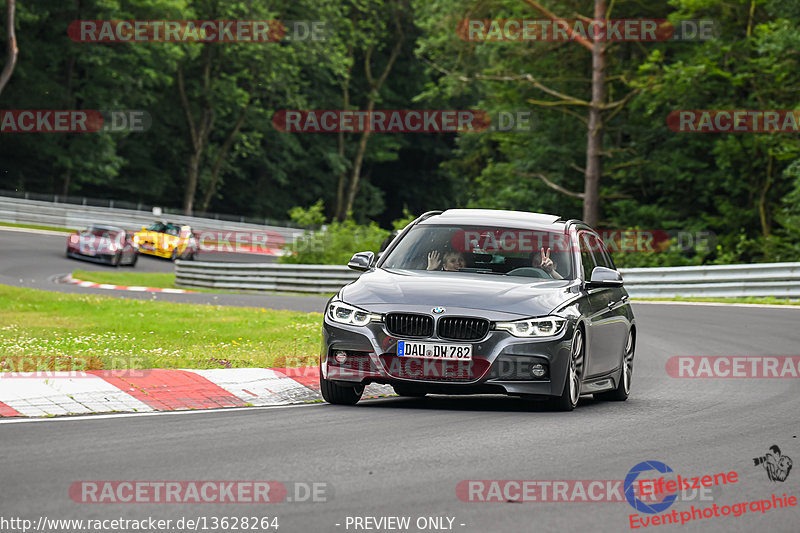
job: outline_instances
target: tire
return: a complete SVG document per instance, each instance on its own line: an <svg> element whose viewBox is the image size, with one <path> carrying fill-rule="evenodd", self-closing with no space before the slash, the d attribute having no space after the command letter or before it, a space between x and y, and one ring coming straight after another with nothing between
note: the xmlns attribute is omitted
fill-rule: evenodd
<svg viewBox="0 0 800 533"><path fill-rule="evenodd" d="M595 399L605 401L626 401L629 395L632 380L634 353L635 355L635 333L630 329L627 339L622 358L622 370L619 382L617 386L614 390L593 395Z"/></svg>
<svg viewBox="0 0 800 533"><path fill-rule="evenodd" d="M170 261L174 262L178 257L177 247L175 248L174 248L171 254Z"/></svg>
<svg viewBox="0 0 800 533"><path fill-rule="evenodd" d="M415 397L419 398L424 397L426 393L416 388L412 385L404 384L392 384L393 389L398 396L405 397Z"/></svg>
<svg viewBox="0 0 800 533"><path fill-rule="evenodd" d="M121 255L120 252L116 252L110 264L114 267L119 267L121 259Z"/></svg>
<svg viewBox="0 0 800 533"><path fill-rule="evenodd" d="M133 259L130 264L130 265L132 268L136 266L138 259L139 254L138 253L134 253L133 255Z"/></svg>
<svg viewBox="0 0 800 533"><path fill-rule="evenodd" d="M563 390L560 396L549 399L550 409L558 411L572 411L577 405L580 397L581 385L585 360L585 349L584 334L582 328L577 328L573 337L570 350L570 359L567 368L567 374Z"/></svg>
<svg viewBox="0 0 800 533"><path fill-rule="evenodd" d="M323 377L321 367L320 370L320 386L322 395L325 401L331 404L340 405L354 405L360 400L364 390L364 385L358 385L351 387L341 386Z"/></svg>

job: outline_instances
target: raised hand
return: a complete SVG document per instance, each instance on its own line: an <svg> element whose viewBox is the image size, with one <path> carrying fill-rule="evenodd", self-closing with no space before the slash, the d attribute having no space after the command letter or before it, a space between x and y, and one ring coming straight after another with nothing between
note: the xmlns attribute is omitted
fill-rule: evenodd
<svg viewBox="0 0 800 533"><path fill-rule="evenodd" d="M437 251L432 251L427 255L428 263L427 270L438 270L441 266L441 254Z"/></svg>
<svg viewBox="0 0 800 533"><path fill-rule="evenodd" d="M541 248L541 261L538 267L544 270L549 273L553 273L551 272L555 269L553 261L550 257L550 248Z"/></svg>

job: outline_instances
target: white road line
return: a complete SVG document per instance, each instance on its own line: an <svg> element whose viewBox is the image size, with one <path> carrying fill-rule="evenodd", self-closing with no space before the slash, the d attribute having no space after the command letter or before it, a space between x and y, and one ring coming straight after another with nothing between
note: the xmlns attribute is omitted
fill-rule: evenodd
<svg viewBox="0 0 800 533"><path fill-rule="evenodd" d="M800 305L762 304L733 303L711 302L697 302L675 301L656 301L631 299L631 304L672 305L697 306L715 306L722 307L727 306L732 307L755 308L780 309L800 309Z"/></svg>

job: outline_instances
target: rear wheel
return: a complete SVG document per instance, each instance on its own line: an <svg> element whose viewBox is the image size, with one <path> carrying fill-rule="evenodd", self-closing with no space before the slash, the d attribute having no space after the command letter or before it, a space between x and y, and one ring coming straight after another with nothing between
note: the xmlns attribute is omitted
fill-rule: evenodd
<svg viewBox="0 0 800 533"><path fill-rule="evenodd" d="M139 254L138 253L134 253L133 256L133 258L130 264L131 267L135 267L136 263L137 263Z"/></svg>
<svg viewBox="0 0 800 533"><path fill-rule="evenodd" d="M116 252L111 262L112 266L116 267L120 266L121 256L120 252Z"/></svg>
<svg viewBox="0 0 800 533"><path fill-rule="evenodd" d="M572 411L577 405L580 397L581 385L585 360L584 353L585 347L583 331L578 327L574 334L571 346L570 355L570 360L568 364L566 380L562 393L559 397L553 398L549 401L551 409L559 411Z"/></svg>
<svg viewBox="0 0 800 533"><path fill-rule="evenodd" d="M595 399L606 401L624 401L628 398L631 386L635 345L634 333L632 329L628 335L624 352L622 358L622 368L619 381L615 390L594 394Z"/></svg>
<svg viewBox="0 0 800 533"><path fill-rule="evenodd" d="M322 395L325 401L332 404L343 405L355 405L360 399L364 390L364 386L359 384L354 386L342 386L337 384L330 380L323 378L322 371L320 367L320 386Z"/></svg>

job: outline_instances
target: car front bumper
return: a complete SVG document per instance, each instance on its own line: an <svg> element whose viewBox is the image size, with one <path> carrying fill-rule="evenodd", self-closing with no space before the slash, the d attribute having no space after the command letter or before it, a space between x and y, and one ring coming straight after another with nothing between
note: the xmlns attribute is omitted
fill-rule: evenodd
<svg viewBox="0 0 800 533"><path fill-rule="evenodd" d="M111 264L113 263L116 252L110 253L106 252L88 253L83 253L77 248L67 247L67 255L72 258L84 260L99 263L104 263Z"/></svg>
<svg viewBox="0 0 800 533"><path fill-rule="evenodd" d="M518 338L505 331L491 330L484 338L477 341L453 341L435 337L411 339L393 336L388 332L383 322L372 322L365 326L352 326L332 322L326 315L323 326L323 341L320 360L323 376L341 385L378 383L406 385L428 393L451 394L501 394L527 396L552 396L561 394L566 378L572 337L575 325L572 319L558 336L545 338ZM445 360L397 356L397 347L400 340L450 344L472 344L472 361ZM530 372L532 364L543 364L548 372L541 378L534 377ZM344 362L337 361L336 353L341 356L345 354Z"/></svg>
<svg viewBox="0 0 800 533"><path fill-rule="evenodd" d="M144 243L139 245L139 253L149 255L155 256L163 258L171 258L174 249L175 248L171 247L165 250L162 248ZM145 248L142 246L152 246L153 249Z"/></svg>

